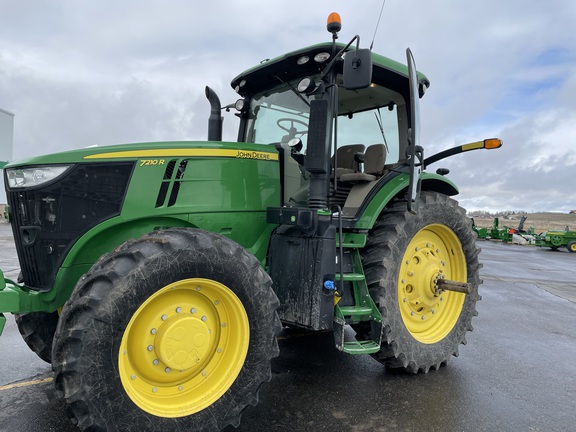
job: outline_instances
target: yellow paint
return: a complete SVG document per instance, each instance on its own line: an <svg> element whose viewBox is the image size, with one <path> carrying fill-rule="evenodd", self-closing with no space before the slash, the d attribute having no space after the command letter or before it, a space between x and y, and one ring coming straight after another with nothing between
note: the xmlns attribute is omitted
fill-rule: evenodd
<svg viewBox="0 0 576 432"><path fill-rule="evenodd" d="M173 418L186 416L199 412L216 402L233 384L243 367L248 350L250 335L249 320L243 304L233 291L218 282L209 279L194 278L179 281L162 288L147 299L134 313L123 335L118 355L119 374L124 389L133 402L143 410L158 417Z"/></svg>
<svg viewBox="0 0 576 432"><path fill-rule="evenodd" d="M342 296L334 295L334 306L336 306L339 302L341 300Z"/></svg>
<svg viewBox="0 0 576 432"><path fill-rule="evenodd" d="M225 149L216 149L196 148L194 149L148 149L121 151L113 152L97 153L83 157L86 159L107 159L130 158L145 158L180 157L223 157L260 160L273 161L278 161L278 153L243 150Z"/></svg>
<svg viewBox="0 0 576 432"><path fill-rule="evenodd" d="M402 319L406 327L412 336L421 343L430 344L439 342L449 334L457 322L462 310L466 294L450 291L437 293L435 289L435 282L438 277L454 281L467 282L467 272L466 261L461 244L456 234L447 226L440 224L433 224L423 228L413 238L404 254L400 268L398 280L398 301Z"/></svg>
<svg viewBox="0 0 576 432"><path fill-rule="evenodd" d="M477 149L484 148L484 143L483 141L479 141L477 142L470 143L468 144L462 145L462 149L463 151L467 151Z"/></svg>
<svg viewBox="0 0 576 432"><path fill-rule="evenodd" d="M45 383L52 382L54 378L49 378L41 379L22 382L3 386L0 386L0 391L10 390L10 389L26 387L32 386Z"/></svg>

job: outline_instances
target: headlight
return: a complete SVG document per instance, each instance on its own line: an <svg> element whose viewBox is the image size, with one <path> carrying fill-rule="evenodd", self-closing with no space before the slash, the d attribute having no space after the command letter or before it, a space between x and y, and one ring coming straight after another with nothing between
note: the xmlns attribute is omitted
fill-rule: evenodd
<svg viewBox="0 0 576 432"><path fill-rule="evenodd" d="M34 187L51 181L57 178L70 168L70 165L56 165L54 166L45 166L26 168L19 168L7 169L8 184L10 188L21 188Z"/></svg>

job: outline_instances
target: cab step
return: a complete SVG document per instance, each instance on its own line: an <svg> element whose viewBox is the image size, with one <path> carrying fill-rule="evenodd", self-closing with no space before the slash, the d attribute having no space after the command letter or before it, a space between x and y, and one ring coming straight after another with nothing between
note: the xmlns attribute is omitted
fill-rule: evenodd
<svg viewBox="0 0 576 432"><path fill-rule="evenodd" d="M345 318L346 317L358 318L364 316L371 316L373 311L372 307L368 306L340 306L340 310Z"/></svg>
<svg viewBox="0 0 576 432"><path fill-rule="evenodd" d="M367 235L362 233L344 233L343 238L342 245L344 248L348 248L357 249L365 247L367 240ZM338 248L340 245L339 237L336 238Z"/></svg>
<svg viewBox="0 0 576 432"><path fill-rule="evenodd" d="M344 273L343 276L342 280L345 281L354 282L366 280L364 274L360 273ZM341 280L341 276L338 272L335 276L335 280L337 281Z"/></svg>
<svg viewBox="0 0 576 432"><path fill-rule="evenodd" d="M342 351L346 353L355 355L368 354L372 354L377 353L380 349L380 345L374 341L370 340L364 341L348 341L344 342Z"/></svg>
<svg viewBox="0 0 576 432"><path fill-rule="evenodd" d="M335 345L338 350L354 355L373 354L380 350L383 329L381 313L371 297L367 285L358 248L354 248L349 251L352 261L351 272L346 272L341 269L335 276L335 282L349 282L353 299L346 299L353 305L340 305L336 303L334 307L334 315L333 328ZM364 340L345 341L345 329L348 325L362 323L369 323L370 329L368 337Z"/></svg>

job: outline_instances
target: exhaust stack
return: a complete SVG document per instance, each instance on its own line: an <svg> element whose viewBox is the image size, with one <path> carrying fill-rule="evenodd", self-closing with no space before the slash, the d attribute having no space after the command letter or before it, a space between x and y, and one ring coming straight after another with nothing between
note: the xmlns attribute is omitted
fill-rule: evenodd
<svg viewBox="0 0 576 432"><path fill-rule="evenodd" d="M221 110L222 110L220 101L215 91L208 86L206 86L205 91L206 96L210 103L211 111L208 122L208 141L222 141L222 128L223 118L221 115Z"/></svg>

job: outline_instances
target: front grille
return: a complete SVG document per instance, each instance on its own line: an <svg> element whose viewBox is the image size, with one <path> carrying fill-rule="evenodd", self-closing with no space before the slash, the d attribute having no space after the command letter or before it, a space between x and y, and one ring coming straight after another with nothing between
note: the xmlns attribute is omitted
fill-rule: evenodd
<svg viewBox="0 0 576 432"><path fill-rule="evenodd" d="M45 186L27 189L7 189L7 196L11 214L12 227L24 284L40 291L50 290L62 261L70 248L81 235L100 222L120 214L128 183L133 167L132 162L102 164L98 163L76 165L63 176Z"/></svg>

